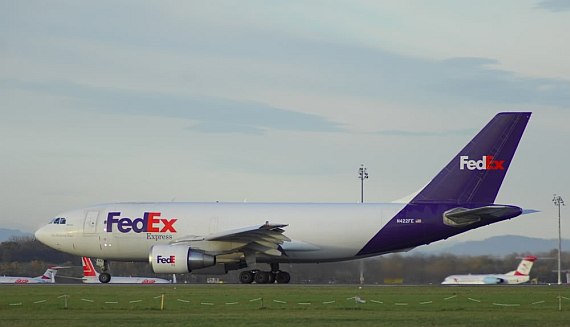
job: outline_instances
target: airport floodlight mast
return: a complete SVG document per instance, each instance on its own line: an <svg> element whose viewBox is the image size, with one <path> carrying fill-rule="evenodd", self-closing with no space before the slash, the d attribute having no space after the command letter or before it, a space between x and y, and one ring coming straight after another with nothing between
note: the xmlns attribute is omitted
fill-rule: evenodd
<svg viewBox="0 0 570 327"><path fill-rule="evenodd" d="M554 205L558 207L558 232L559 236L558 241L558 285L561 285L561 206L565 205L564 201L561 197L561 196L554 194L553 201Z"/></svg>
<svg viewBox="0 0 570 327"><path fill-rule="evenodd" d="M361 164L361 166L358 171L359 171L359 178L361 181L361 203L365 202L364 201L363 192L364 179L368 179L368 177L367 168L363 165L365 164Z"/></svg>

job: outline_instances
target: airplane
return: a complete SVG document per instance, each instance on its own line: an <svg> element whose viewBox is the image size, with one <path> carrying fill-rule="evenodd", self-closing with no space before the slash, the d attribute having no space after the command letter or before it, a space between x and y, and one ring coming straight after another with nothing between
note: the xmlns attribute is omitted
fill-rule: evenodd
<svg viewBox="0 0 570 327"><path fill-rule="evenodd" d="M109 283L134 284L157 284L170 283L172 282L165 279L152 277L113 277ZM83 277L82 279L84 283L101 283L99 279L99 274L96 270L90 258L86 257L82 257Z"/></svg>
<svg viewBox="0 0 570 327"><path fill-rule="evenodd" d="M100 258L102 272L98 279L104 283L110 282L109 261L148 261L155 273L199 273L202 268L217 269L220 273L247 268L239 274L240 283L289 283L291 275L278 267L283 263L306 263L335 262L370 257L388 253L405 251L487 225L516 217L524 213L521 208L513 205L495 204L494 202L531 114L530 112L504 112L496 115L423 189L403 200L391 203L191 203L174 202L154 203L120 203L97 205L62 213L35 232L35 237L44 244L57 250L76 255ZM256 269L257 264L269 264L270 270Z"/></svg>
<svg viewBox="0 0 570 327"><path fill-rule="evenodd" d="M5 276L0 276L0 284L27 284L50 283L55 283L55 277L57 270L61 268L66 268L64 267L52 266L47 269L43 275L35 277L27 277Z"/></svg>
<svg viewBox="0 0 570 327"><path fill-rule="evenodd" d="M534 262L538 258L534 256L528 256L523 258L515 271L512 271L505 274L480 274L458 275L452 275L445 278L442 284L451 285L468 285L491 284L521 284L529 281L529 274Z"/></svg>

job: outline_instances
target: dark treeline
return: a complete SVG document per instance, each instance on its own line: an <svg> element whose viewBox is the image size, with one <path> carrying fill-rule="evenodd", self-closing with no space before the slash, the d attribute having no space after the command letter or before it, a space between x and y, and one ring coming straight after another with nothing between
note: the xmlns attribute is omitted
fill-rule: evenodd
<svg viewBox="0 0 570 327"><path fill-rule="evenodd" d="M293 283L338 284L360 283L361 271L365 284L403 283L408 284L438 284L447 276L453 274L504 273L515 270L524 254L514 254L503 257L487 256L458 256L446 254L436 255L417 254L411 255L392 254L368 259L336 263L310 264L282 264L281 269L291 272ZM51 265L72 267L61 271L57 275L64 276L82 277L81 258L53 250L45 246L31 237L23 237L0 243L0 275L17 276L39 276ZM548 253L532 253L540 258L535 264L531 272L531 278L536 278L539 283L549 283L558 281L555 271L557 267L557 250L553 250ZM171 279L168 275L155 275L147 263L111 262L112 274L119 276L155 276ZM226 275L210 276L191 274L177 274L178 282L203 283L209 277L217 277L223 282L238 283L238 272L233 271ZM563 252L562 268L570 268L570 255ZM57 282L72 282L72 279L57 278ZM267 265L258 265L259 269L267 270ZM567 281L564 275L563 282Z"/></svg>

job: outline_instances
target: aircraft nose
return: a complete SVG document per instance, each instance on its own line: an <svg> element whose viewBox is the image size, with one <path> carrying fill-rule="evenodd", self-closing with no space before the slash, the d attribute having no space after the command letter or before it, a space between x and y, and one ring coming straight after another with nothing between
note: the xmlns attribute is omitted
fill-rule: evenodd
<svg viewBox="0 0 570 327"><path fill-rule="evenodd" d="M42 243L46 245L49 245L45 242L47 242L47 234L46 229L47 228L43 227L39 229L34 233L36 239Z"/></svg>

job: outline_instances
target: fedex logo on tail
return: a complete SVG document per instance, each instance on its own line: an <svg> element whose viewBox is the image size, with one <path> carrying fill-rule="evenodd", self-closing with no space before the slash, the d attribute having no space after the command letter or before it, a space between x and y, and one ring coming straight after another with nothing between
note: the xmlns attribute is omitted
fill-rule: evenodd
<svg viewBox="0 0 570 327"><path fill-rule="evenodd" d="M176 231L174 224L177 220L176 218L167 219L161 217L161 212L145 212L142 217L132 219L128 217L121 217L121 212L109 212L106 221L106 232L112 232L115 225L117 230L122 233L134 232L137 233L145 232L152 233L163 233L170 232L175 233Z"/></svg>
<svg viewBox="0 0 570 327"><path fill-rule="evenodd" d="M460 156L459 166L460 164L460 170L504 170L504 164L505 160L495 160L493 156L483 156L481 160L473 160L466 156Z"/></svg>

